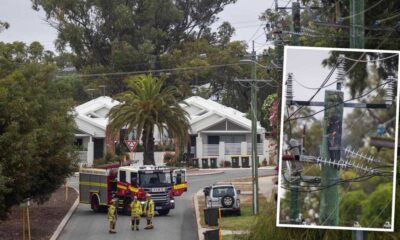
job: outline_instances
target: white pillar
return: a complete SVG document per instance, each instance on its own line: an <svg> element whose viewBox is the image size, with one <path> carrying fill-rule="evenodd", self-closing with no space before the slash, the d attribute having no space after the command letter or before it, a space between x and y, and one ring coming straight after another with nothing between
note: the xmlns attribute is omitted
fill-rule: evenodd
<svg viewBox="0 0 400 240"><path fill-rule="evenodd" d="M223 161L225 160L225 142L219 142L219 156L217 160L217 165L219 165L219 164L218 160Z"/></svg>
<svg viewBox="0 0 400 240"><path fill-rule="evenodd" d="M196 138L196 155L195 157L199 158L199 161L201 161L200 157L201 158L203 154L203 145L202 140L201 133L198 133L197 137Z"/></svg>
<svg viewBox="0 0 400 240"><path fill-rule="evenodd" d="M241 155L243 156L244 155L248 155L247 152L247 142L241 142Z"/></svg>
<svg viewBox="0 0 400 240"><path fill-rule="evenodd" d="M93 140L91 135L89 138L89 140L87 148L87 164L90 168L93 164L94 156L94 145Z"/></svg>

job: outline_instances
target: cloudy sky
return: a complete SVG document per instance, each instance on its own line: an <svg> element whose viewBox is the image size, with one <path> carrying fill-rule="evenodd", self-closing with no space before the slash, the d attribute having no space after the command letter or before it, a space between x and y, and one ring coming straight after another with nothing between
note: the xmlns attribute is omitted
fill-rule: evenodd
<svg viewBox="0 0 400 240"><path fill-rule="evenodd" d="M285 69L287 73L292 73L295 80L293 83L293 99L307 101L317 91L314 89L307 89L304 87L314 88L318 88L329 73L332 68L322 66L322 61L329 57L330 50L318 48L289 48L285 57ZM336 90L336 84L332 85L323 89L314 97L313 101L324 101L325 90ZM350 93L345 81L343 90L344 92L344 100L351 99ZM336 81L337 72L336 70L329 80L326 85ZM354 110L351 108L344 108L344 114L345 116ZM322 112L314 116L317 118L323 118L323 112ZM322 109L321 107L313 107L312 109L318 111ZM298 83L296 81L301 82L302 86ZM373 92L370 96L377 93ZM353 100L352 102L357 102L357 100ZM285 79L287 79L286 74Z"/></svg>
<svg viewBox="0 0 400 240"><path fill-rule="evenodd" d="M46 49L54 50L54 41L57 34L56 30L49 26L45 19L45 15L43 11L37 12L31 9L31 0L0 0L1 4L0 11L0 20L9 22L11 27L0 34L0 41L8 42L17 41L21 41L29 43L33 41L38 41L42 43ZM237 31L232 40L242 40L246 41L255 40L255 48L259 51L266 47L265 42L265 38L262 27L260 27L261 23L258 19L262 12L273 6L273 0L238 0L236 4L229 5L219 15L220 20L212 26L215 30L223 21L230 21ZM282 0L278 0L283 4L288 1Z"/></svg>

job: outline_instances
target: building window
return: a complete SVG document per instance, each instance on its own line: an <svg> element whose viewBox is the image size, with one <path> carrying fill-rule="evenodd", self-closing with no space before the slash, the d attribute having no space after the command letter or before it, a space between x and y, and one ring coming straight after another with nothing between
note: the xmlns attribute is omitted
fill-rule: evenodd
<svg viewBox="0 0 400 240"><path fill-rule="evenodd" d="M78 138L76 139L75 140L74 145L80 147L83 145L83 139L82 138Z"/></svg>
<svg viewBox="0 0 400 240"><path fill-rule="evenodd" d="M259 134L257 134L257 143L261 143L261 135Z"/></svg>
<svg viewBox="0 0 400 240"><path fill-rule="evenodd" d="M208 136L208 144L219 144L220 140L220 137L218 136Z"/></svg>

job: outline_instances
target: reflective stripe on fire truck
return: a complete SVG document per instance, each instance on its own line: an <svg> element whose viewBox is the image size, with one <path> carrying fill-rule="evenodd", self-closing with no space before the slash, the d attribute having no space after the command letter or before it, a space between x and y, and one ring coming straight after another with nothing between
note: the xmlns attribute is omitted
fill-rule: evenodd
<svg viewBox="0 0 400 240"><path fill-rule="evenodd" d="M129 189L131 192L135 192L135 193L139 191L139 189L135 187L129 186ZM116 186L120 189L127 190L128 188L128 187L120 184L119 184Z"/></svg>
<svg viewBox="0 0 400 240"><path fill-rule="evenodd" d="M92 182L84 181L80 181L79 184L82 185L88 186L103 187L107 187L107 183L100 183Z"/></svg>
<svg viewBox="0 0 400 240"><path fill-rule="evenodd" d="M131 192L135 192L135 193L139 191L139 189L134 187L130 186L129 189Z"/></svg>
<svg viewBox="0 0 400 240"><path fill-rule="evenodd" d="M175 190L179 190L182 189L187 188L187 183L181 183L183 184L178 184L173 186L174 191Z"/></svg>

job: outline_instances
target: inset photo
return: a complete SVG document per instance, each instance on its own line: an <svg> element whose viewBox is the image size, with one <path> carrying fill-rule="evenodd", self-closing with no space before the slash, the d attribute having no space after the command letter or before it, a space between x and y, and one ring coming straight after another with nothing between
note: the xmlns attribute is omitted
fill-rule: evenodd
<svg viewBox="0 0 400 240"><path fill-rule="evenodd" d="M281 135L279 165L279 180L277 226L282 227L383 231L394 231L394 218L396 166L398 143L398 86L399 52L379 50L315 48L307 47L285 47L282 98Z"/></svg>

